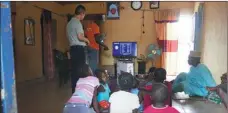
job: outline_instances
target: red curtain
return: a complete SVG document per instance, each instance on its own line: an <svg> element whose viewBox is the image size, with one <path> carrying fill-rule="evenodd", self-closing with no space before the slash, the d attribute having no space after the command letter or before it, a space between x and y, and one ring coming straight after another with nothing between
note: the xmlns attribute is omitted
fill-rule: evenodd
<svg viewBox="0 0 228 113"><path fill-rule="evenodd" d="M55 70L54 66L54 63L52 47L52 35L51 37L52 33L51 28L52 16L50 11L44 10L43 9L41 20L42 29L43 39L42 44L43 42L43 57L44 75L48 77L50 79L54 78L54 71L55 73L54 68Z"/></svg>

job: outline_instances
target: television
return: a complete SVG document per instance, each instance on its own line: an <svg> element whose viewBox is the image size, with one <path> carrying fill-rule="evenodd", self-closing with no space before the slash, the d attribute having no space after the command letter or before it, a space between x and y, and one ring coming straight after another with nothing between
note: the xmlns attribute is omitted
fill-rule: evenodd
<svg viewBox="0 0 228 113"><path fill-rule="evenodd" d="M113 57L137 57L137 42L113 42L112 49L113 52L112 53Z"/></svg>

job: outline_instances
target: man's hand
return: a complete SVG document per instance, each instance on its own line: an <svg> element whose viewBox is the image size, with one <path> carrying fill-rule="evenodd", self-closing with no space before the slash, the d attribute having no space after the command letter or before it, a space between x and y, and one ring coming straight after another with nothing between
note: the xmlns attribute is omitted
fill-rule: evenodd
<svg viewBox="0 0 228 113"><path fill-rule="evenodd" d="M90 41L86 38L85 37L85 42L88 46L90 43Z"/></svg>
<svg viewBox="0 0 228 113"><path fill-rule="evenodd" d="M109 50L109 49L106 45L104 48L105 51Z"/></svg>

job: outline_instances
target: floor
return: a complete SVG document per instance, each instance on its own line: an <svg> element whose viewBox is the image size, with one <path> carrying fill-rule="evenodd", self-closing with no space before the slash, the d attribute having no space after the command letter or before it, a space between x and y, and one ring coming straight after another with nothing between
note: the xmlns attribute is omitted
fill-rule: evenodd
<svg viewBox="0 0 228 113"><path fill-rule="evenodd" d="M190 100L186 100L188 101L173 101L173 107L174 107L179 111L181 112L179 113L228 113L228 112L225 108L223 104L219 105L214 104L210 102L200 101Z"/></svg>
<svg viewBox="0 0 228 113"><path fill-rule="evenodd" d="M62 113L62 109L64 105L64 104L71 95L71 92L70 85L66 86L62 88L59 88L56 81L43 82L43 80L41 80L35 83L30 83L30 82L17 85L18 109L18 113Z"/></svg>
<svg viewBox="0 0 228 113"><path fill-rule="evenodd" d="M43 82L42 80L41 80L34 83L35 82L29 82L21 84L18 84L17 87L18 105L19 113L62 113L62 109L64 105L64 104L70 96L71 92L70 85L68 85L62 88L59 88L56 81ZM207 102L207 104L203 101L197 101L190 100L186 101L173 101L173 106L177 109L182 113L228 113L223 105L217 105Z"/></svg>

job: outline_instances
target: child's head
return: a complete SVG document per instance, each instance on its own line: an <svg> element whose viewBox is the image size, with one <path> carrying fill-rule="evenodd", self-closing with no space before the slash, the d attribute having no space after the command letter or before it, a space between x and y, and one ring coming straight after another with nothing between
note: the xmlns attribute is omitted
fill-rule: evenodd
<svg viewBox="0 0 228 113"><path fill-rule="evenodd" d="M90 67L88 66L90 65L84 64L79 68L79 73L80 77L84 78L85 77L92 76L93 74L93 73Z"/></svg>
<svg viewBox="0 0 228 113"><path fill-rule="evenodd" d="M148 72L148 75L147 80L152 81L154 77L154 72L156 68L157 67L151 67Z"/></svg>
<svg viewBox="0 0 228 113"><path fill-rule="evenodd" d="M133 75L129 74L131 73L123 72L122 74L121 72L121 76L120 74L118 78L118 83L120 87L121 90L130 90L132 87L133 89L134 79Z"/></svg>
<svg viewBox="0 0 228 113"><path fill-rule="evenodd" d="M227 83L227 73L224 73L221 77L221 82L222 84Z"/></svg>
<svg viewBox="0 0 228 113"><path fill-rule="evenodd" d="M148 72L148 74L153 74L156 68L157 67L151 67Z"/></svg>
<svg viewBox="0 0 228 113"><path fill-rule="evenodd" d="M167 86L163 85L165 84L159 83L154 83L153 86L152 90L150 94L152 101L153 99L153 104L164 103L168 97L168 90Z"/></svg>
<svg viewBox="0 0 228 113"><path fill-rule="evenodd" d="M95 69L95 74L98 78L101 84L102 83L106 83L108 80L108 76L106 72L104 71L106 70L101 69L97 69L96 71Z"/></svg>
<svg viewBox="0 0 228 113"><path fill-rule="evenodd" d="M154 72L155 79L153 79L157 82L162 83L166 80L166 70L162 68L157 68Z"/></svg>

